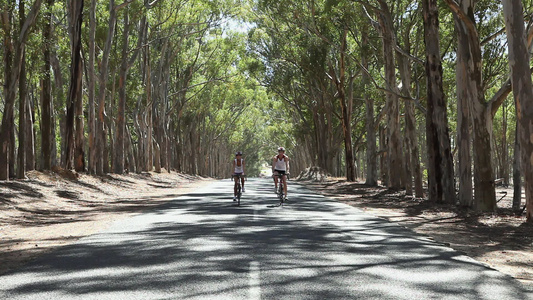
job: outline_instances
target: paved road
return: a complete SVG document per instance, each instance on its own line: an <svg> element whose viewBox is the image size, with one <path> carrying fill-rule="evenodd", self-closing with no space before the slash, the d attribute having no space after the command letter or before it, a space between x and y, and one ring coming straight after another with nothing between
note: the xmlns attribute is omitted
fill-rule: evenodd
<svg viewBox="0 0 533 300"><path fill-rule="evenodd" d="M248 180L241 207L235 207L230 199L232 189L230 181L222 181L179 198L163 207L116 223L106 231L83 239L77 243L63 248L14 273L0 276L0 299L274 299L529 299L518 282L450 249L420 237L397 225L365 214L359 210L324 198L294 185L290 186L291 201L286 207L274 207L276 200L269 180Z"/></svg>

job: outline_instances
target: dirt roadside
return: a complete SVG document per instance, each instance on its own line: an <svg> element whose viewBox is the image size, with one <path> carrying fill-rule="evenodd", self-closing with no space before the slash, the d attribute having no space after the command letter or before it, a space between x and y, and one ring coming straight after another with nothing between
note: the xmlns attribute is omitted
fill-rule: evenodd
<svg viewBox="0 0 533 300"><path fill-rule="evenodd" d="M331 179L323 182L300 181L301 184L326 196L358 208L378 217L384 218L408 228L417 233L430 237L436 241L442 243L521 281L528 291L533 291L533 225L525 223L525 217L516 217L511 213L512 199L513 193L512 189L499 188L497 192L498 198L498 212L493 214L477 214L443 205L436 205L424 200L405 196L405 192L394 192L381 187L370 187L360 183L350 183L343 180Z"/></svg>
<svg viewBox="0 0 533 300"><path fill-rule="evenodd" d="M0 182L0 274L10 271L45 253L64 245L70 244L81 238L92 234L109 226L113 221L130 216L165 203L177 197L209 183L209 179L168 172L121 175L112 175L96 177L71 173L44 173L32 171L28 175L28 179L4 182Z"/></svg>

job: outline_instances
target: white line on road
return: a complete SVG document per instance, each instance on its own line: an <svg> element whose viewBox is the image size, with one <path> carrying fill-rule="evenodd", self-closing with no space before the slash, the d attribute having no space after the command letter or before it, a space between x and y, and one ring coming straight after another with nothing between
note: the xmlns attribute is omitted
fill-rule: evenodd
<svg viewBox="0 0 533 300"><path fill-rule="evenodd" d="M260 275L260 263L256 261L252 261L251 263L250 261L250 268L249 289L249 295L248 299L252 300L261 299Z"/></svg>

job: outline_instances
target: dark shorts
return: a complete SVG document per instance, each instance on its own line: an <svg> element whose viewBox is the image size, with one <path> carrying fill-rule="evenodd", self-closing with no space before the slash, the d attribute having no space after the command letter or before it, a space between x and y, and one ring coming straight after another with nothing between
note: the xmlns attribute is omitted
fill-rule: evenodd
<svg viewBox="0 0 533 300"><path fill-rule="evenodd" d="M242 177L243 173L234 173L233 176L238 177L236 176Z"/></svg>
<svg viewBox="0 0 533 300"><path fill-rule="evenodd" d="M285 175L286 173L286 171L276 170L273 172L276 173L280 175Z"/></svg>

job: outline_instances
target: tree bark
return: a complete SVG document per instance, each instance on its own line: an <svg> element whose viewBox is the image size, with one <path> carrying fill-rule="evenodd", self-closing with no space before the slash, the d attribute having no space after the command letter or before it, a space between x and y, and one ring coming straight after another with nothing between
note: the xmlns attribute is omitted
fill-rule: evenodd
<svg viewBox="0 0 533 300"><path fill-rule="evenodd" d="M503 109L502 131L501 152L501 161L500 165L499 178L503 179L503 184L508 187L509 183L509 164L508 141L507 137L508 123L508 109L504 104Z"/></svg>
<svg viewBox="0 0 533 300"><path fill-rule="evenodd" d="M124 24L122 56L122 60L119 77L119 98L117 114L116 132L115 141L116 141L114 155L114 173L121 174L124 172L124 163L125 125L125 114L126 92L126 85L128 66L129 19L128 10L124 14Z"/></svg>
<svg viewBox="0 0 533 300"><path fill-rule="evenodd" d="M96 77L95 70L96 43L95 39L96 33L96 0L91 0L89 15L89 44L88 75L88 134L89 146L88 167L88 171L91 175L96 173L96 131L95 108L95 88L96 84L95 81Z"/></svg>
<svg viewBox="0 0 533 300"><path fill-rule="evenodd" d="M457 127L458 161L458 176L459 180L458 184L459 192L458 191L459 202L461 206L470 208L474 206L474 201L472 177L472 158L471 115L469 102L472 101L470 93L477 88L471 85L472 82L468 79L468 72L467 67L469 63L468 56L463 53L468 53L468 41L464 32L458 29L458 40L459 38L457 53L456 73L457 109ZM458 28L462 25L456 20L455 26Z"/></svg>
<svg viewBox="0 0 533 300"><path fill-rule="evenodd" d="M370 79L368 74L365 71L362 78L365 103L366 122L365 126L366 130L366 143L367 147L366 152L366 179L365 184L371 186L378 186L378 172L377 157L376 134L374 118L374 102L368 91L369 83ZM366 27L362 32L362 45L363 45L361 62L364 68L368 70L368 61L367 57L369 54L368 44L369 46L369 39Z"/></svg>
<svg viewBox="0 0 533 300"><path fill-rule="evenodd" d="M341 44L339 64L339 76L337 76L336 72L332 66L331 71L334 84L337 90L337 97L339 98L341 111L341 122L343 131L345 155L346 173L347 181L353 182L356 181L355 164L353 152L351 122L351 104L352 100L346 93L346 75L345 54L347 46L346 40L347 34L347 29L344 29L341 35Z"/></svg>
<svg viewBox="0 0 533 300"><path fill-rule="evenodd" d="M494 211L496 208L496 201L494 177L493 162L491 157L492 153L492 117L491 112L492 106L488 104L485 100L482 77L482 58L480 41L476 26L474 13L475 9L475 0L462 0L459 6L454 0L445 0L448 5L451 9L454 15L456 23L456 29L458 33L458 40L462 50L457 52L458 62L464 62L464 65L459 67L464 68L467 91L468 103L472 120L473 137L474 181L474 209L481 211ZM460 55L464 57L459 59Z"/></svg>
<svg viewBox="0 0 533 300"><path fill-rule="evenodd" d="M26 157L26 153L25 149L26 145L26 128L27 124L26 119L27 115L26 111L27 107L27 96L26 63L26 59L25 52L24 50L22 56L21 69L21 73L19 83L19 138L18 153L17 176L18 179L25 179ZM20 30L22 30L24 24L25 12L24 2L19 2L19 20Z"/></svg>
<svg viewBox="0 0 533 300"><path fill-rule="evenodd" d="M52 13L51 11L54 4L54 0L47 0L47 9L44 15L43 37L44 51L43 53L44 57L42 88L42 97L41 128L41 140L43 159L42 168L45 170L51 170L52 165L51 160L51 154L52 148L51 144L52 138L52 115L51 117L52 103L51 74L51 50L50 50L52 42L51 35L52 37Z"/></svg>
<svg viewBox="0 0 533 300"><path fill-rule="evenodd" d="M108 69L109 63L109 58L115 33L116 19L115 0L110 0L109 5L109 16L108 31L106 41L102 55L102 59L100 63L100 68L98 81L99 85L98 96L98 119L97 119L95 132L96 136L96 169L97 167L96 173L99 175L104 175L108 167L106 165L107 158L106 157L106 127L105 123L106 113L105 107L106 101L106 90L109 73Z"/></svg>
<svg viewBox="0 0 533 300"><path fill-rule="evenodd" d="M424 30L424 34L426 49L427 101L426 130L428 150L428 197L431 202L455 204L455 196L453 166L450 141L448 129L448 123L445 98L444 97L442 79L442 64L440 56L439 39L438 31L439 27L437 0L423 0Z"/></svg>
<svg viewBox="0 0 533 300"><path fill-rule="evenodd" d="M394 46L396 42L393 29L392 19L389 8L385 1L379 1L381 6L382 11L379 18L383 37L383 50L385 74L385 80L388 91L386 92L387 102L387 113L388 151L388 187L395 189L402 189L403 167L401 145L400 120L400 113L396 78L394 52Z"/></svg>
<svg viewBox="0 0 533 300"><path fill-rule="evenodd" d="M522 169L524 177L527 222L533 223L533 83L531 78L530 59L530 55L527 46L526 32L525 32L522 1L518 1L502 0L505 20L509 53L509 64L511 72L511 79L513 90L513 95L516 103L519 128L518 133L520 144Z"/></svg>
<svg viewBox="0 0 533 300"><path fill-rule="evenodd" d="M515 141L514 145L515 145L514 149L513 166L513 186L514 190L513 195L513 203L512 208L514 213L517 214L521 213L522 191L522 182L521 161L520 163L521 158L521 154L520 143L519 139L520 137L519 133L520 127L518 122L516 122Z"/></svg>
<svg viewBox="0 0 533 300"><path fill-rule="evenodd" d="M33 99L28 99L27 103L26 114L26 121L27 123L26 128L27 146L25 147L26 157L26 171L35 170L36 165L35 154L35 136L36 136L34 128L34 119L35 121Z"/></svg>
<svg viewBox="0 0 533 300"><path fill-rule="evenodd" d="M414 184L414 196L417 198L423 198L424 196L421 167L420 162L420 153L417 138L417 132L415 110L415 106L412 100L404 100L405 114L405 151L406 189L406 195L413 195L413 182ZM412 84L412 69L410 61L403 53L411 54L411 44L409 36L410 30L408 30L404 37L404 44L405 46L404 53L396 52L402 84L402 94L409 99L413 99L411 90Z"/></svg>
<svg viewBox="0 0 533 300"><path fill-rule="evenodd" d="M20 72L25 45L31 29L36 21L41 4L41 0L36 0L33 5L31 10L25 20L21 30L17 35L17 39L13 41L10 36L11 30L12 17L7 14L0 18L4 28L8 31L4 36L5 66L6 73L5 78L5 102L0 131L0 180L8 180L10 175L13 170L10 170L10 156L12 156L12 150L14 147L14 107L17 89L20 76ZM12 49L15 49L15 55L13 55ZM11 4L14 5L14 0Z"/></svg>
<svg viewBox="0 0 533 300"><path fill-rule="evenodd" d="M70 5L70 15L71 19L70 24L71 28L70 32L71 36L71 74L69 91L67 101L66 136L66 144L65 157L63 163L66 169L73 169L74 158L76 162L75 168L78 169L80 161L79 161L81 153L82 157L83 162L83 146L80 154L76 143L75 145L75 124L75 117L77 114L77 103L81 101L82 77L81 37L81 33L83 10L83 5L84 1L71 0Z"/></svg>

